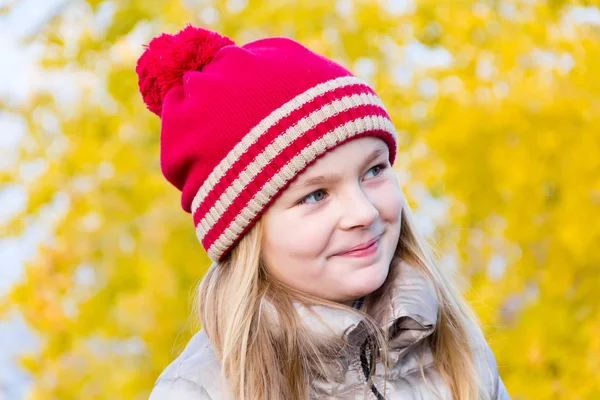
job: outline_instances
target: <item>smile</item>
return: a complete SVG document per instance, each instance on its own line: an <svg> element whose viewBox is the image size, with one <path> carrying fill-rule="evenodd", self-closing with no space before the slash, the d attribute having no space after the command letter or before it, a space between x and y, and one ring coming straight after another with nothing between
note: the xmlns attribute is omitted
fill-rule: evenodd
<svg viewBox="0 0 600 400"><path fill-rule="evenodd" d="M380 243L381 236L380 236L370 242L364 247L344 252L338 254L338 256L351 257L364 257L377 253Z"/></svg>

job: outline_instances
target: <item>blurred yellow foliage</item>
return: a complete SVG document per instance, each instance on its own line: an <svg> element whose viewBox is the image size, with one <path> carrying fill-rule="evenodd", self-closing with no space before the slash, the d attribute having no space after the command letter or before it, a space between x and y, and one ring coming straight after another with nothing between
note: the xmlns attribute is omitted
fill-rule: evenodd
<svg viewBox="0 0 600 400"><path fill-rule="evenodd" d="M190 294L210 263L194 235L191 217L180 210L178 192L163 179L158 161L159 121L140 101L134 67L143 45L160 32L175 33L188 22L224 33L240 44L266 36L289 36L348 67L375 87L395 122L401 142L397 169L410 202L420 211L424 192L446 210L433 233L445 268L455 269L458 281L482 320L508 391L514 399L600 399L600 24L581 17L598 13L592 2L498 0L472 1L284 1L206 0L194 2L132 0L71 2L31 39L44 45L43 67L51 74L66 74L74 99L66 100L54 91L36 91L26 103L3 110L23 118L29 129L13 169L0 171L2 185L11 182L27 187L27 207L2 228L16 237L50 214L58 214L51 240L45 240L2 309L17 309L42 341L40 352L22 357L21 364L33 377L32 399L145 399L158 375L198 327L191 319ZM24 180L18 168L40 159L46 168L36 179Z"/></svg>

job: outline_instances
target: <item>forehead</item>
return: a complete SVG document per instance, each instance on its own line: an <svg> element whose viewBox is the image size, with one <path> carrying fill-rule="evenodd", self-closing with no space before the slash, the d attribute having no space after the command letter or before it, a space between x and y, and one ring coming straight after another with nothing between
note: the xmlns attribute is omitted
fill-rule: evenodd
<svg viewBox="0 0 600 400"><path fill-rule="evenodd" d="M313 164L306 169L300 176L310 175L316 171L324 167L343 167L345 168L354 165L359 166L372 156L387 155L389 154L386 144L381 139L370 137L355 139L338 146L321 157Z"/></svg>
<svg viewBox="0 0 600 400"><path fill-rule="evenodd" d="M340 179L345 173L354 173L356 169L365 167L370 163L383 158L387 160L389 156L389 152L386 144L382 140L375 138L370 137L355 139L341 145L330 151L320 158L297 177L288 188L292 190L312 184L326 183L325 181Z"/></svg>

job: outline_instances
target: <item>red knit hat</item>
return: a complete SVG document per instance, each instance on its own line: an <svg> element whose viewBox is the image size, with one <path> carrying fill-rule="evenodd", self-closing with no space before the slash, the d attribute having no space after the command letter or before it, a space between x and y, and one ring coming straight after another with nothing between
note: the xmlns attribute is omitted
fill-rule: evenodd
<svg viewBox="0 0 600 400"><path fill-rule="evenodd" d="M281 192L304 170L318 158L341 144L355 138L368 136L381 138L389 146L390 162L394 162L396 151L396 133L389 117L374 90L343 67L290 39L281 37L265 38L238 47L233 41L214 32L188 26L175 35L164 34L153 39L139 59L136 69L139 79L139 88L147 107L161 118L160 154L162 171L167 180L182 191L181 204L184 211L192 213L197 235L212 260L220 261L249 229Z"/></svg>

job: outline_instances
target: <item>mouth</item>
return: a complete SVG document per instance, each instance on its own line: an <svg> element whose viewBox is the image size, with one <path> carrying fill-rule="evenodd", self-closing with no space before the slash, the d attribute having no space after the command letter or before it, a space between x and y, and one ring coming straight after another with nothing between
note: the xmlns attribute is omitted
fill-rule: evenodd
<svg viewBox="0 0 600 400"><path fill-rule="evenodd" d="M381 234L375 238L363 244L354 247L348 250L341 252L335 255L341 256L350 257L362 257L370 255L376 253L379 247L381 236Z"/></svg>

